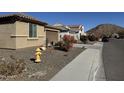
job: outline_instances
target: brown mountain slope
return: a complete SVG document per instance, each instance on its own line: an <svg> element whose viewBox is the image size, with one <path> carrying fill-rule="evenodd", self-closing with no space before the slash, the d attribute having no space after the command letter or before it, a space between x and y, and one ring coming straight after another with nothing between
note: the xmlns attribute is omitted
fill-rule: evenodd
<svg viewBox="0 0 124 93"><path fill-rule="evenodd" d="M91 29L87 31L87 34L93 34L97 36L98 37L100 37L102 35L106 35L110 36L111 34L120 32L124 32L124 28L113 24L103 24L96 26L96 27Z"/></svg>

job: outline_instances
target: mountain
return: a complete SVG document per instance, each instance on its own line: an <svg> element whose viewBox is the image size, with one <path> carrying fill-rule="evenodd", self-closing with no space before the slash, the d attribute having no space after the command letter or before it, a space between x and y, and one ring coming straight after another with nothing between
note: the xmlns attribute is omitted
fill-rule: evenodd
<svg viewBox="0 0 124 93"><path fill-rule="evenodd" d="M96 27L91 29L87 31L87 34L93 34L98 37L100 37L102 35L108 35L109 36L113 34L113 33L124 32L124 28L113 24L101 24L97 26Z"/></svg>

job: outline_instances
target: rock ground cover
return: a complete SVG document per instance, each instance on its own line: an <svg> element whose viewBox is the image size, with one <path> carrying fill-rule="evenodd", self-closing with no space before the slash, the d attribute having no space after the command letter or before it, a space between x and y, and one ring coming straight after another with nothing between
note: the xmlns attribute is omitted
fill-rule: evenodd
<svg viewBox="0 0 124 93"><path fill-rule="evenodd" d="M11 76L8 76L0 75L0 80L28 80L26 81L30 80L34 80L32 81L37 80L35 81L40 80L48 80L50 79L59 71L66 65L70 62L84 50L85 49L75 48L70 49L70 51L66 52L58 50L52 49L54 48L49 48L45 51L42 51L42 62L40 63L35 63L30 59L34 58L35 51L36 47L31 47L29 48L20 49L16 50L0 49L0 62L16 63L14 64L18 63L15 61L21 60L19 61L24 61L25 64L25 68L22 73L15 75L15 74Z"/></svg>

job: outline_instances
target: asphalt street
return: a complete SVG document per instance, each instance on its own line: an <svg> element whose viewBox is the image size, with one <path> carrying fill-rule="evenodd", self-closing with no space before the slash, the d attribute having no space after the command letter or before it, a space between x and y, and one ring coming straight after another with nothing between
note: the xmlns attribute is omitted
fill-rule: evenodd
<svg viewBox="0 0 124 93"><path fill-rule="evenodd" d="M123 81L124 79L124 39L110 39L110 41L105 43L104 42L103 49L103 54L102 52L103 58L103 63L106 79L106 80L111 81Z"/></svg>

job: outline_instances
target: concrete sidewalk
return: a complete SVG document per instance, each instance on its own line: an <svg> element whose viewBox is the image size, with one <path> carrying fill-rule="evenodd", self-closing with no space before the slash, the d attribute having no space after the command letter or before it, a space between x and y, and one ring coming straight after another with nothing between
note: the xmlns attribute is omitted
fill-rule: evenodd
<svg viewBox="0 0 124 93"><path fill-rule="evenodd" d="M100 67L102 62L101 61L100 63L101 59L102 43L98 42L98 43L93 44L95 45L90 45L90 47L83 52L78 56L71 62L66 66L51 79L51 81L82 81L97 80L98 77L99 79L102 75L100 76L96 74L100 71L97 70L101 69ZM77 45L74 47L83 47L83 45ZM101 73L104 73L104 71L102 70L103 72ZM96 77L97 75L97 79Z"/></svg>

